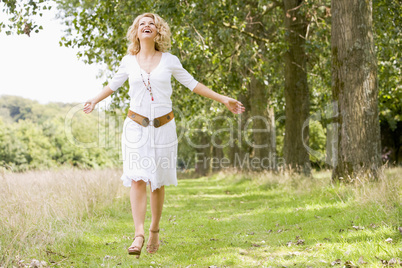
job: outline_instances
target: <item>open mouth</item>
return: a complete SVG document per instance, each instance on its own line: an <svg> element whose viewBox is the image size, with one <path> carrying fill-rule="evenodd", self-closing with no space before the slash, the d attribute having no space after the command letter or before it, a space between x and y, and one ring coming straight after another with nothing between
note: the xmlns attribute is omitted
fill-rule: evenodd
<svg viewBox="0 0 402 268"><path fill-rule="evenodd" d="M152 33L152 31L148 29L147 29L142 32L146 33Z"/></svg>

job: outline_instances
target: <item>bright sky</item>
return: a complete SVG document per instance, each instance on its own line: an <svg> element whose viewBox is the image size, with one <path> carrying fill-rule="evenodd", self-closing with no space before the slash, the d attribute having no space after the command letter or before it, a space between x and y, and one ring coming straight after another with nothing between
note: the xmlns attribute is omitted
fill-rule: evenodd
<svg viewBox="0 0 402 268"><path fill-rule="evenodd" d="M101 66L97 65L88 65L77 59L76 54L77 50L59 46L60 38L64 35L60 21L55 19L56 10L52 9L53 10L45 12L38 22L44 29L38 33L32 33L30 38L26 35L15 35L7 36L4 32L0 33L0 95L15 95L39 101L44 104L50 102L83 102L99 93L102 88L103 79L95 79Z"/></svg>

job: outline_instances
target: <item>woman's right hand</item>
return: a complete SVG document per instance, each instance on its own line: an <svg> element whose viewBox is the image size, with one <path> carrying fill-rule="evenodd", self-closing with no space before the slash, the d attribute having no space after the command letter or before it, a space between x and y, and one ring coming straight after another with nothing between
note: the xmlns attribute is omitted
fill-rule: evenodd
<svg viewBox="0 0 402 268"><path fill-rule="evenodd" d="M84 105L84 107L83 111L87 114L91 113L95 108L96 104L93 99L88 100Z"/></svg>

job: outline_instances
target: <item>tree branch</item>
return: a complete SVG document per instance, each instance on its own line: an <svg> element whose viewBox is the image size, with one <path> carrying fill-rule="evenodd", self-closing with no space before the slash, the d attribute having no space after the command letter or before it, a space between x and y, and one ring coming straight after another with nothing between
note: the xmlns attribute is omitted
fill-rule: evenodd
<svg viewBox="0 0 402 268"><path fill-rule="evenodd" d="M305 73L310 74L310 75L318 77L319 75L306 71L304 68L295 62L292 62L292 64L293 64L299 68Z"/></svg>
<svg viewBox="0 0 402 268"><path fill-rule="evenodd" d="M291 9L287 10L287 12L292 11L294 11L300 8L301 8L301 7L304 3L303 1L301 4Z"/></svg>
<svg viewBox="0 0 402 268"><path fill-rule="evenodd" d="M241 29L234 25L228 24L230 23L223 22L223 24L225 27L233 29L254 39L260 41L264 42L265 43L269 43L270 41L270 40L266 38L260 37L254 34Z"/></svg>
<svg viewBox="0 0 402 268"><path fill-rule="evenodd" d="M229 58L230 58L236 53L238 52L236 51L230 55L227 56L222 60L219 62L224 62L225 61ZM220 64L216 66L212 71L212 73L216 73L214 72L220 67L222 66Z"/></svg>
<svg viewBox="0 0 402 268"><path fill-rule="evenodd" d="M194 26L195 25L191 25L192 27L200 38L205 48L205 39L203 37L197 30Z"/></svg>

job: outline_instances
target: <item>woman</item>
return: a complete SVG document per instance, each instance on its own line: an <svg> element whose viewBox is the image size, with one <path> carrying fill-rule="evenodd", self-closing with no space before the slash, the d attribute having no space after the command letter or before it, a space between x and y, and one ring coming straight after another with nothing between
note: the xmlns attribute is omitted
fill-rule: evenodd
<svg viewBox="0 0 402 268"><path fill-rule="evenodd" d="M170 98L172 93L171 82L171 75L195 93L223 103L230 111L236 114L242 113L245 109L240 101L218 94L195 80L182 66L178 58L167 52L171 44L169 27L165 21L156 14L147 13L138 16L128 30L127 37L130 42L128 53L122 60L118 71L108 85L94 98L85 103L84 112L89 114L94 108L97 103L109 96L123 84L128 77L130 86L129 92L130 100L129 114L124 123L122 141L123 169L122 181L125 186L131 187L130 194L131 207L135 228L135 238L128 250L129 254L134 255L139 258L145 240L144 235L144 224L147 198L146 185L150 184L151 194L150 199L152 219L149 231L149 237L146 248L149 253L155 253L159 246L159 224L162 212L165 193L164 186L172 184L177 185L176 171L177 141L176 127Z"/></svg>

